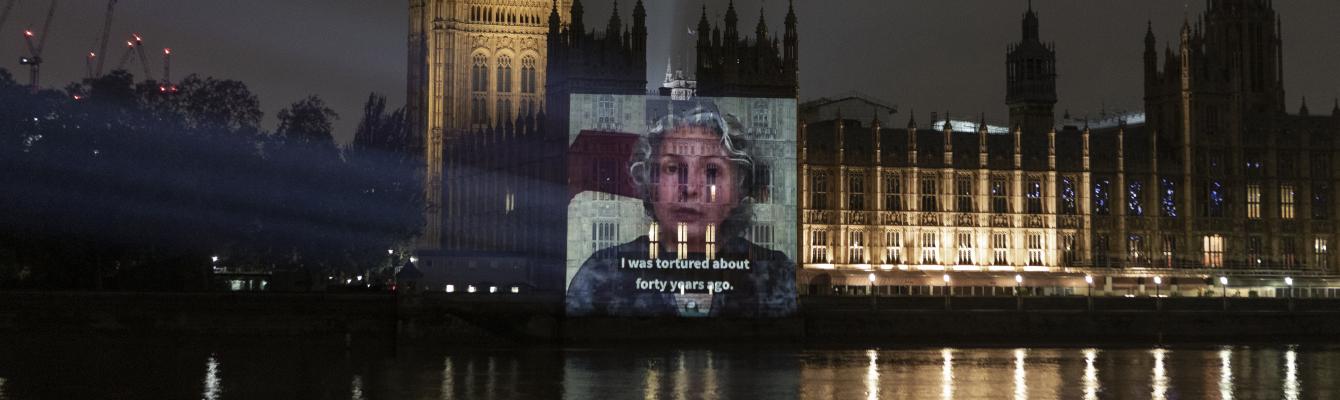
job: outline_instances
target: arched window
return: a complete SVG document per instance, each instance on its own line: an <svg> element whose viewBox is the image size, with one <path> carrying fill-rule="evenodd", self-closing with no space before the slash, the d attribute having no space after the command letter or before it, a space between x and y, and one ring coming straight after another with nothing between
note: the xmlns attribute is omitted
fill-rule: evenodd
<svg viewBox="0 0 1340 400"><path fill-rule="evenodd" d="M523 57L521 76L521 92L527 94L533 94L537 93L538 83L537 81L536 62L534 58L530 56Z"/></svg>
<svg viewBox="0 0 1340 400"><path fill-rule="evenodd" d="M488 64L486 56L482 54L478 54L473 57L473 59L471 82L472 92L486 92L488 87Z"/></svg>
<svg viewBox="0 0 1340 400"><path fill-rule="evenodd" d="M497 92L501 94L504 93L512 93L512 72L513 72L511 59L507 56L502 56L498 58L497 79Z"/></svg>

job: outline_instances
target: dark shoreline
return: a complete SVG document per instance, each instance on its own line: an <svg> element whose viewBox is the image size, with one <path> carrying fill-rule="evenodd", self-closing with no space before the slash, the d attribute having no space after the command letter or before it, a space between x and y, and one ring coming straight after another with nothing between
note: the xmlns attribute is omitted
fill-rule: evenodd
<svg viewBox="0 0 1340 400"><path fill-rule="evenodd" d="M1287 299L1229 298L1227 312L1220 298L1168 298L1157 302L1147 298L1096 298L1091 312L1086 298L1026 298L1021 312L1016 298L952 298L950 306L968 308L945 311L943 298L878 298L873 310L869 298L802 298L802 312L793 318L777 319L566 318L554 297L417 296L399 297L382 294L306 294L5 292L0 294L0 334L68 334L113 337L124 335L165 335L206 340L289 337L372 338L398 344L496 346L537 345L593 346L711 344L789 346L998 346L1021 345L1073 346L1138 344L1259 343L1327 344L1340 342L1340 299L1296 299L1291 306Z"/></svg>

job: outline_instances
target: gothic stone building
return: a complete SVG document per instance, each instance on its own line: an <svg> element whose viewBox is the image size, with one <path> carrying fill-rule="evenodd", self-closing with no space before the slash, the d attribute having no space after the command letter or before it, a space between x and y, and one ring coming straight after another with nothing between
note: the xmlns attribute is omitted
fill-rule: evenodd
<svg viewBox="0 0 1340 400"><path fill-rule="evenodd" d="M1230 277L1234 294L1274 296L1286 276L1327 287L1324 277L1340 271L1328 248L1340 237L1336 216L1336 136L1340 134L1340 105L1328 116L1311 116L1306 107L1291 116L1284 109L1280 20L1267 0L1212 0L1201 21L1184 24L1177 50L1168 49L1161 70L1152 29L1147 33L1145 60L1146 118L1099 126L1055 126L1056 50L1040 41L1038 17L1031 7L1024 16L1022 41L1010 46L1007 58L1007 97L1011 128L995 133L984 124L944 124L932 116L932 129L918 125L913 115L905 129L886 128L880 118L893 111L863 100L815 101L801 106L802 285L811 292L866 291L872 276L880 293L940 294L948 275L957 294L1007 294L1017 285L1027 292L1084 293L1086 275L1095 279L1095 289L1112 293L1153 292L1155 276L1169 289L1185 294L1219 290L1217 277Z"/></svg>

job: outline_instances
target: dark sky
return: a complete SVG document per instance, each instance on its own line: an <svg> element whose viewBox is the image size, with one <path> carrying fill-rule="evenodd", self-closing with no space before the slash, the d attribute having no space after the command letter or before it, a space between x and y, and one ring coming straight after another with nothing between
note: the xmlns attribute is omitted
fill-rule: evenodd
<svg viewBox="0 0 1340 400"><path fill-rule="evenodd" d="M406 56L406 4L405 0L120 0L114 29L111 64L119 60L122 48L116 45L133 31L142 33L153 52L154 75L162 73L156 54L160 47L174 47L174 77L191 73L242 80L260 95L269 128L278 109L311 93L325 98L343 117L336 127L341 140L350 137L368 92L386 93L396 103L403 103ZM802 99L858 91L899 105L904 115L913 108L925 119L931 111L973 116L984 111L992 123L1004 122L1004 55L1007 44L1018 39L1025 0L797 0L802 42ZM1194 17L1204 9L1204 1L1135 0L1033 0L1040 15L1044 40L1055 41L1058 53L1060 113L1068 109L1075 115L1096 114L1105 103L1109 109L1139 109L1141 101L1141 52L1146 20L1152 19L1161 44L1175 39L1185 11ZM1296 109L1304 95L1315 113L1330 111L1332 99L1340 94L1340 23L1340 2L1332 0L1283 0L1274 2L1285 23L1286 88L1290 109ZM105 6L104 0L61 0L45 57L44 82L50 86L80 79L84 70L83 54L93 47ZM647 0L652 34L649 79L659 83L671 48L684 49L688 25L696 25L703 0ZM26 26L39 24L50 0L21 0L0 36L0 66L27 80L17 61L23 50L20 31ZM738 0L736 6L742 16L741 31L753 33L760 10L767 12L769 29L780 34L786 3L780 0ZM587 25L604 27L612 2L587 0ZM717 17L725 11L725 0L708 0L710 16ZM626 22L636 0L618 0Z"/></svg>

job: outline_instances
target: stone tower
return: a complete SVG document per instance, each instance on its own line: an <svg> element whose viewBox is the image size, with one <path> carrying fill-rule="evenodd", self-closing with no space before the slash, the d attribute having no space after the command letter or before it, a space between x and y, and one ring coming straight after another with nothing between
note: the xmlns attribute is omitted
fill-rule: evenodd
<svg viewBox="0 0 1340 400"><path fill-rule="evenodd" d="M1032 10L1031 1L1023 18L1021 42L1010 45L1007 56L1007 104L1010 110L1010 129L1023 129L1026 135L1041 135L1051 130L1055 125L1054 108L1057 101L1056 86L1056 56L1053 44L1044 44L1040 39L1038 15Z"/></svg>
<svg viewBox="0 0 1340 400"><path fill-rule="evenodd" d="M440 247L441 235L444 153L445 143L459 139L470 132L504 124L521 116L535 114L544 107L549 16L557 8L562 16L569 16L573 0L410 0L408 49L409 59L407 102L410 129L420 134L425 160L425 187L426 227L420 239L420 249L435 250Z"/></svg>

